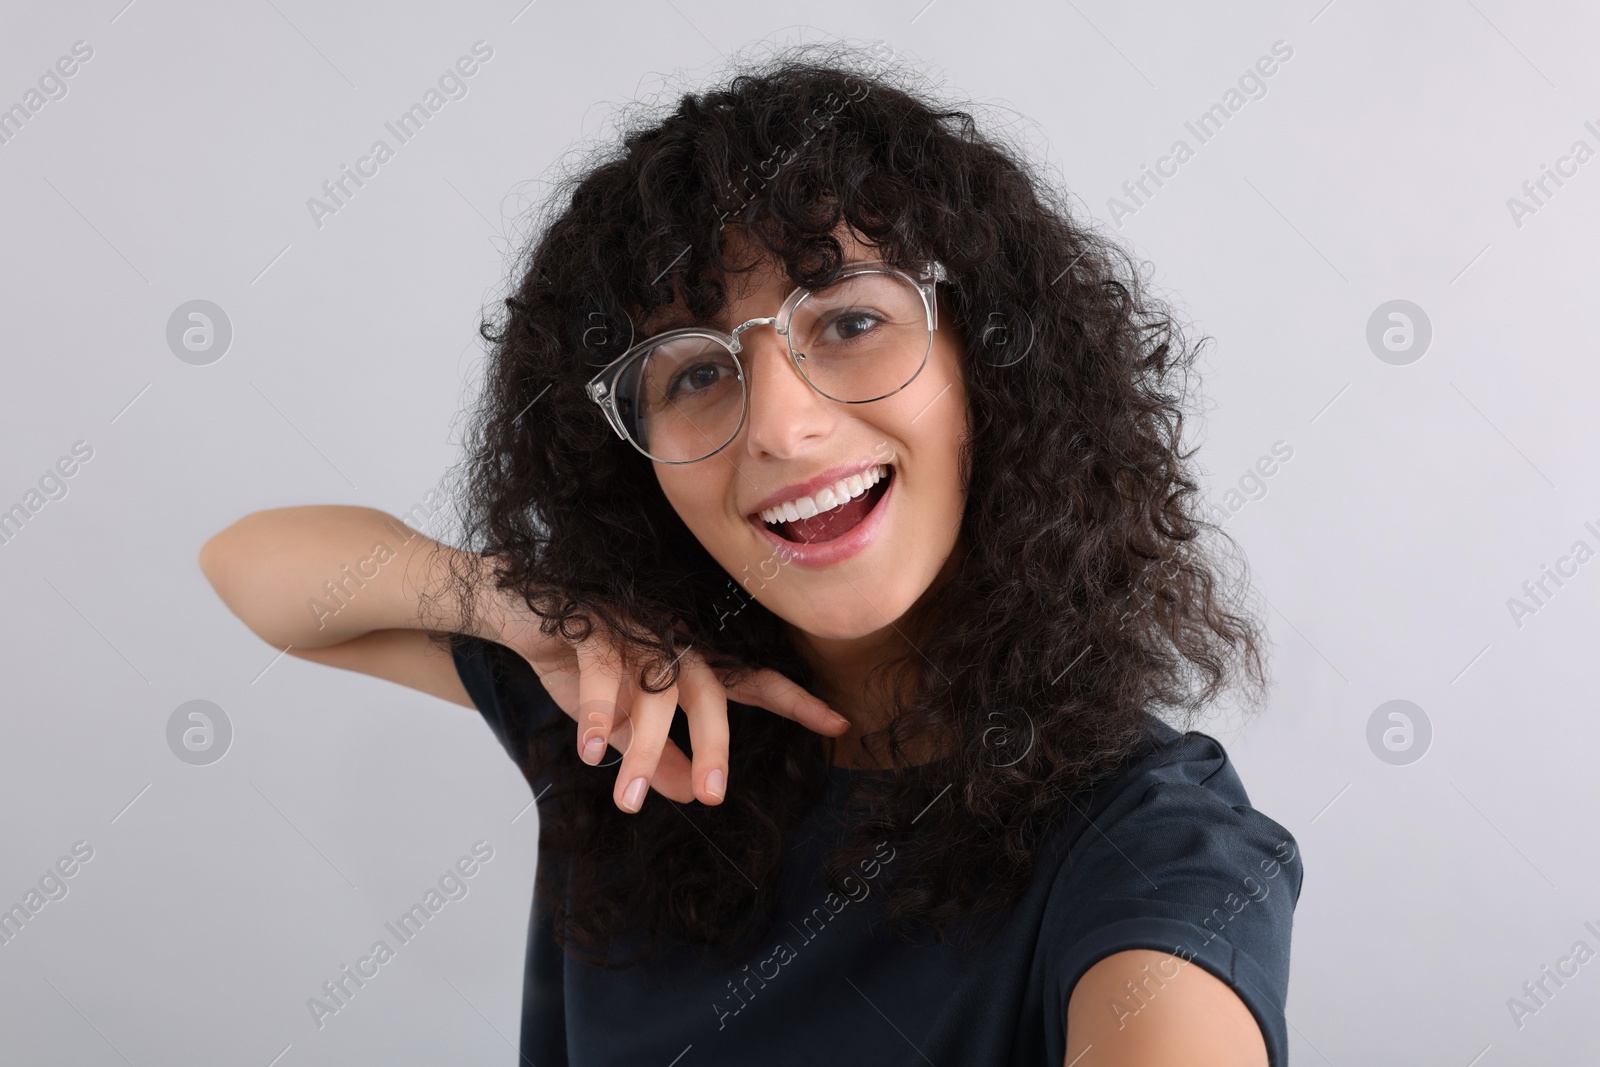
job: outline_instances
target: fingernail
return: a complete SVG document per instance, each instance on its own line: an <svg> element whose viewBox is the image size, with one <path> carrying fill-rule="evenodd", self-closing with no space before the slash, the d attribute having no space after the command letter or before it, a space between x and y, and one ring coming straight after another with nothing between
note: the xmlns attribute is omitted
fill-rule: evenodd
<svg viewBox="0 0 1600 1067"><path fill-rule="evenodd" d="M648 784L647 778L637 777L629 784L623 795L623 807L630 812L637 812L642 804Z"/></svg>
<svg viewBox="0 0 1600 1067"><path fill-rule="evenodd" d="M717 768L709 772L705 781L705 789L708 794L720 800L724 797L726 776L722 768Z"/></svg>
<svg viewBox="0 0 1600 1067"><path fill-rule="evenodd" d="M582 753L582 757L586 763L593 765L598 763L603 756L606 746L604 739L597 735L585 742Z"/></svg>

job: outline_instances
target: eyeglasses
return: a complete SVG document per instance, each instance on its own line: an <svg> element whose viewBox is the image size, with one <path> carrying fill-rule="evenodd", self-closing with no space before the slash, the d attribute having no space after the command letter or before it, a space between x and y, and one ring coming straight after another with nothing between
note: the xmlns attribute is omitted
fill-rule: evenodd
<svg viewBox="0 0 1600 1067"><path fill-rule="evenodd" d="M704 326L671 330L637 343L588 382L587 391L619 436L656 462L680 464L704 460L728 445L742 428L748 408L748 381L742 360L740 335L751 327L770 323L786 341L791 362L804 381L824 397L846 404L870 403L908 387L926 363L937 321L935 284L949 279L939 263L928 263L915 277L878 260L847 265L832 283L819 289L795 288L775 315L748 320L727 333Z"/></svg>

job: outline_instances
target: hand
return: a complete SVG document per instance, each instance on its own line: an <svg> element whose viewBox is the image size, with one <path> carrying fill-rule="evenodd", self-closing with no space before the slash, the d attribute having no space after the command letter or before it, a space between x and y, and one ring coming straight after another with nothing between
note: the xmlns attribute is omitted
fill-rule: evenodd
<svg viewBox="0 0 1600 1067"><path fill-rule="evenodd" d="M558 635L545 636L539 629L540 619L515 595L500 594L508 612L498 621L496 640L524 656L558 706L578 724L579 757L592 766L601 763L609 743L623 753L613 797L621 810L635 813L643 804L647 785L675 801L721 804L727 788L729 731L726 705L729 699L775 712L825 736L838 736L848 731L850 722L785 676L769 669L760 669L731 685L691 647L679 655L679 683L661 693L648 693L639 686L638 669L597 625L585 640L573 642ZM679 704L688 717L693 763L667 735Z"/></svg>

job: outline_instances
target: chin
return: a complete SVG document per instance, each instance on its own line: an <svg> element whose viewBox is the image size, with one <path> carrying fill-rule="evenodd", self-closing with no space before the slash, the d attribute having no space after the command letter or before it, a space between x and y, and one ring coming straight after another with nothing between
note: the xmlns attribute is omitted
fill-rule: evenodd
<svg viewBox="0 0 1600 1067"><path fill-rule="evenodd" d="M850 641L874 634L897 622L917 599L915 590L877 590L858 582L859 588L847 586L841 591L807 596L804 591L796 591L805 599L771 605L770 611L815 640Z"/></svg>

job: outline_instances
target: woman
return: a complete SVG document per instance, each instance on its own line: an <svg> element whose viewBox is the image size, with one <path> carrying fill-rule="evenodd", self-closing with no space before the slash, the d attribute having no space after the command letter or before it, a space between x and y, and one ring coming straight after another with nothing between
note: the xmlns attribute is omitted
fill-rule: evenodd
<svg viewBox="0 0 1600 1067"><path fill-rule="evenodd" d="M207 542L200 564L226 603L262 638L306 659L376 675L479 709L528 779L540 806L539 871L528 949L521 1052L532 1063L1285 1064L1289 934L1302 871L1291 835L1253 807L1218 742L1171 727L1233 687L1258 697L1264 684L1258 624L1232 604L1179 438L1192 347L1116 246L1085 229L1014 154L868 55L809 49L768 61L642 125L562 191L486 338L494 345L462 498L466 549L450 548L368 508L291 508L252 514Z"/></svg>

